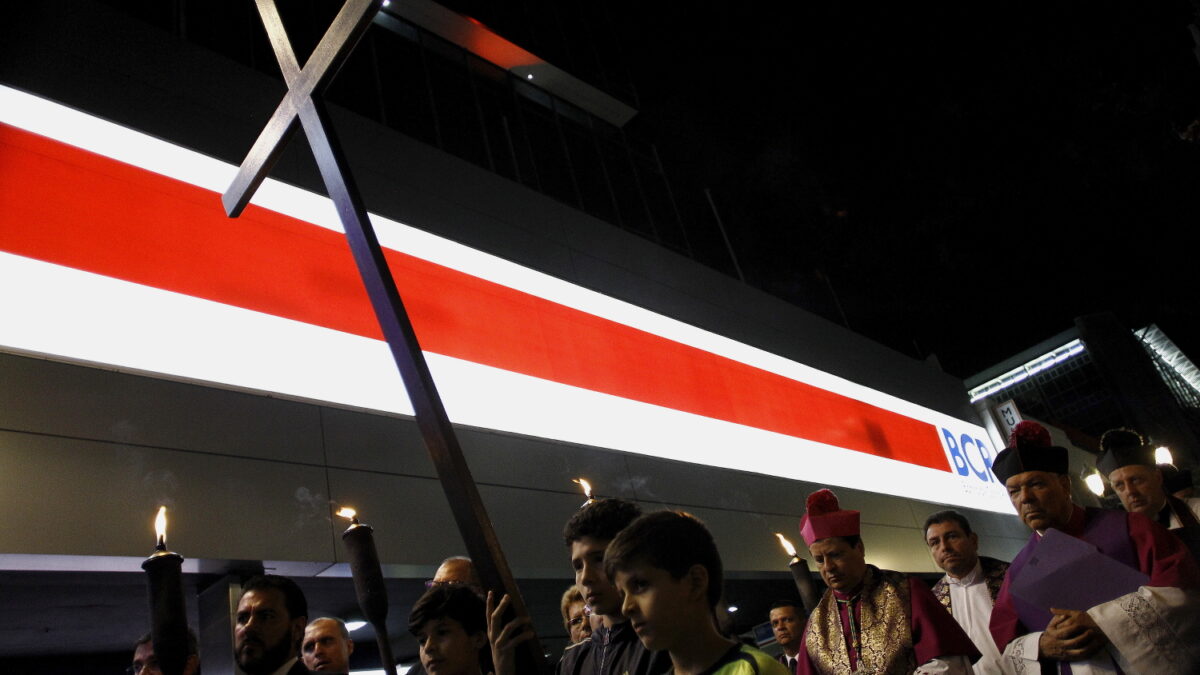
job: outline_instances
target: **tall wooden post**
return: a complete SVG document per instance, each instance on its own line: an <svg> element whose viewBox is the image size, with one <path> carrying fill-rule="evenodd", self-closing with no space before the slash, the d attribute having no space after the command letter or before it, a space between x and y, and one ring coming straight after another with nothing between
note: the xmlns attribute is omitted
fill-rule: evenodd
<svg viewBox="0 0 1200 675"><path fill-rule="evenodd" d="M419 428L436 469L466 547L486 588L509 595L516 616L529 616L456 437L341 148L322 102L316 96L323 92L382 6L383 0L347 0L303 68L297 62L274 0L255 0L289 90L252 147L222 201L229 217L238 217L268 173L299 124L304 129L328 193L334 203L377 318L403 380ZM544 670L544 656L537 637L520 645L516 670L520 673L535 673Z"/></svg>

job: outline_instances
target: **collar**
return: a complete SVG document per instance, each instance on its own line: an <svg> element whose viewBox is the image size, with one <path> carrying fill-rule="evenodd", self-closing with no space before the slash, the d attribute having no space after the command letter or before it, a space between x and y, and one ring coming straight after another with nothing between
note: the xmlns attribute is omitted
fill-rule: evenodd
<svg viewBox="0 0 1200 675"><path fill-rule="evenodd" d="M298 657L293 657L287 661L278 669L273 672L272 675L285 675L294 667L298 660Z"/></svg>
<svg viewBox="0 0 1200 675"><path fill-rule="evenodd" d="M844 602L852 601L858 598L866 584L859 583L861 584L855 588L853 592L847 593L831 589L832 592L835 599Z"/></svg>
<svg viewBox="0 0 1200 675"><path fill-rule="evenodd" d="M593 634L593 639L599 643L628 642L638 640L635 633L632 628L630 622L626 621L620 623L614 624L610 629L603 626L598 627Z"/></svg>
<svg viewBox="0 0 1200 675"><path fill-rule="evenodd" d="M1079 538L1083 532L1086 518L1085 509L1077 505L1072 504L1072 513L1066 527L1061 529L1063 532L1072 536ZM1044 531L1034 531L1039 540L1044 535Z"/></svg>
<svg viewBox="0 0 1200 675"><path fill-rule="evenodd" d="M944 576L948 584L964 587L970 586L978 583L982 575L981 560L977 558L977 563L969 573L960 579L956 579L948 573Z"/></svg>

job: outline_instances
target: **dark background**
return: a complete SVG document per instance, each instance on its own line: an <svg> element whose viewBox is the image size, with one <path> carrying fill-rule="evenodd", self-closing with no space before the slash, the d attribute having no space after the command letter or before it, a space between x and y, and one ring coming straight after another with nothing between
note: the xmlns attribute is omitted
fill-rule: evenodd
<svg viewBox="0 0 1200 675"><path fill-rule="evenodd" d="M963 378L1069 328L1075 316L1112 309L1133 330L1155 321L1187 353L1200 347L1193 267L1200 154L1192 125L1200 114L1200 73L1189 28L1196 11L1190 2L945 3L666 3L617 1L600 8L573 3L452 1L444 3L635 106L640 111L626 131L655 141L680 203L708 205L702 191L709 187L748 282L919 359L935 354L945 370Z"/></svg>

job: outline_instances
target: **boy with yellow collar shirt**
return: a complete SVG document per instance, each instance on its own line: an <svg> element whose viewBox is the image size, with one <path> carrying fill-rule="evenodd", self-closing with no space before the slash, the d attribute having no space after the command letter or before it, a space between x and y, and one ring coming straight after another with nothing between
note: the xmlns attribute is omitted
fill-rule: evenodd
<svg viewBox="0 0 1200 675"><path fill-rule="evenodd" d="M725 638L716 628L714 612L722 594L723 567L712 536L699 520L684 512L660 511L639 517L610 543L604 558L605 568L624 596L620 611L629 621L643 646L650 651L664 651L670 654L672 675L788 675L787 669L766 653Z"/></svg>

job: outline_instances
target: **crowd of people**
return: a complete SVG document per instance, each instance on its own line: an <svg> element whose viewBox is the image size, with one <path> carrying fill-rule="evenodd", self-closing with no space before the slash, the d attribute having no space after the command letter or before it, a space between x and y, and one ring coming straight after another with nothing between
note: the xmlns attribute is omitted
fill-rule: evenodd
<svg viewBox="0 0 1200 675"><path fill-rule="evenodd" d="M811 607L794 598L774 602L767 617L782 653L774 658L729 634L718 620L723 584L722 560L707 526L687 513L668 510L643 513L637 504L619 499L590 500L565 524L564 542L575 579L560 600L563 625L571 640L557 664L556 675L796 675L1030 673L1190 675L1200 671L1200 573L1194 549L1200 527L1200 501L1184 491L1172 495L1150 447L1136 431L1118 428L1102 436L1099 464L1125 509L1082 508L1073 503L1066 448L1053 446L1045 428L1023 421L991 467L1031 535L1028 542L1011 563L979 555L979 535L961 513L945 510L930 515L921 529L934 563L946 573L931 587L918 577L867 565L859 512L843 508L831 490L820 490L809 496L799 530L827 590ZM527 619L505 620L509 600L483 591L469 559L452 557L442 564L426 592L413 606L408 624L419 645L421 663L409 672L436 675L514 675L516 646L533 635ZM354 645L342 620L326 617L310 621L303 593L291 579L268 575L247 580L237 606L234 651L239 667L250 675L348 672ZM148 635L135 645L133 675L158 675ZM199 666L193 635L185 675L195 675Z"/></svg>

